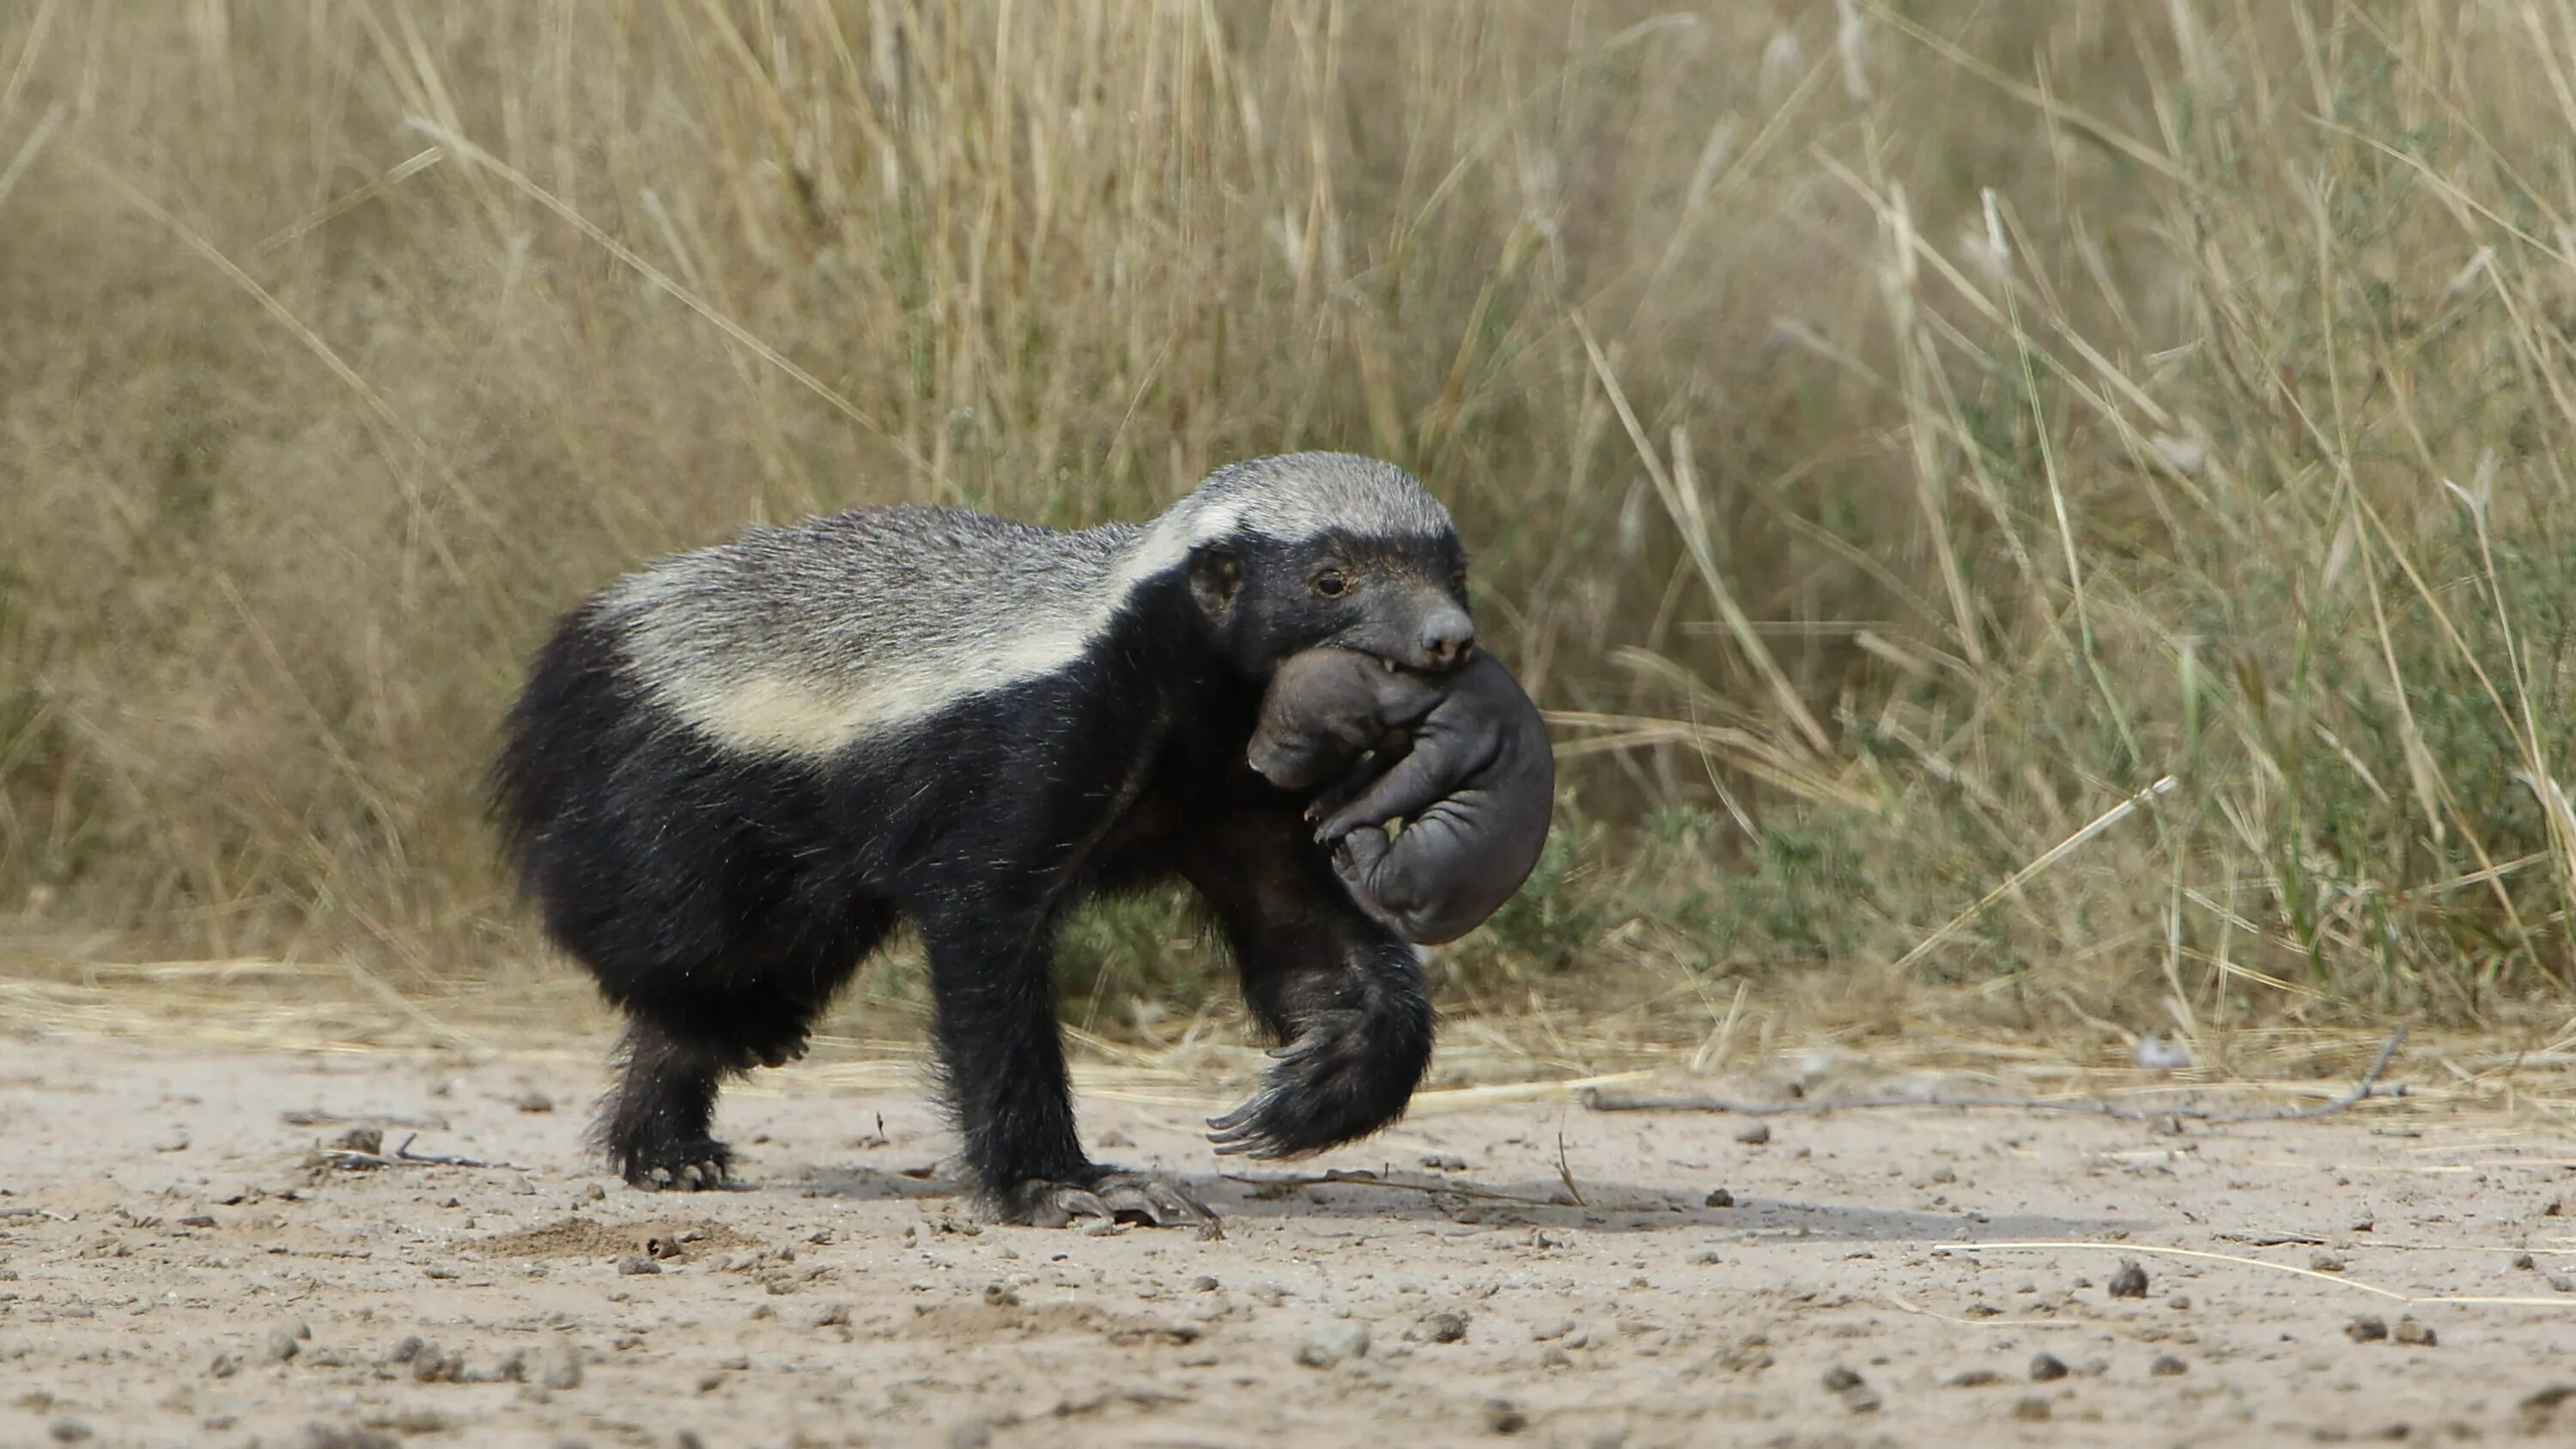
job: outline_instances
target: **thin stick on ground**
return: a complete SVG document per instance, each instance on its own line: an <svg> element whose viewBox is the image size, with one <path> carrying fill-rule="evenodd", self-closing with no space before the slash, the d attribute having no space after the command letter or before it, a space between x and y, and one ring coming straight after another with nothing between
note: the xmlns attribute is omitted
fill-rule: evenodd
<svg viewBox="0 0 2576 1449"><path fill-rule="evenodd" d="M2224 1124L2316 1119L2344 1112L2366 1100L2404 1097L2409 1094L2404 1082L2382 1089L2380 1078L2407 1035L2406 1026L2396 1028L2352 1089L2331 1101L2304 1108L2222 1112L2196 1107L2132 1108L2101 1102L2064 1102L2036 1098L1903 1096L1762 1103L1703 1096L1607 1097L1596 1090L1582 1093L1581 1101L1595 1111L1703 1111L1755 1116L1831 1113L1836 1111L1900 1108L1995 1108L2098 1116L2116 1120L2161 1122L2179 1120Z"/></svg>

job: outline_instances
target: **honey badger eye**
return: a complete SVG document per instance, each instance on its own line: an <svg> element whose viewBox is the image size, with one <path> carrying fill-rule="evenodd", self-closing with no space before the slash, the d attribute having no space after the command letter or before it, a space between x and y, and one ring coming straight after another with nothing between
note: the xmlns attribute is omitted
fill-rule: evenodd
<svg viewBox="0 0 2576 1449"><path fill-rule="evenodd" d="M1310 586L1316 594L1329 598L1337 598L1348 592L1351 586L1351 580L1343 571L1336 569L1326 569L1316 574L1310 581Z"/></svg>

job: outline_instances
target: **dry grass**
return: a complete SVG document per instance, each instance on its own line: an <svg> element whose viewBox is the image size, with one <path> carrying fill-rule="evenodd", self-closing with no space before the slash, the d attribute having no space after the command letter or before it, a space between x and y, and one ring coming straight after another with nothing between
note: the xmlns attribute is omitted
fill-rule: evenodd
<svg viewBox="0 0 2576 1449"><path fill-rule="evenodd" d="M335 963L198 981L199 1000L295 1001L304 972L468 1031L450 996L574 1002L501 889L474 795L496 713L551 612L640 559L763 518L897 499L946 499L1066 525L1146 513L1223 459L1296 446L1348 447L1405 462L1450 500L1479 551L1480 617L1553 713L1569 763L1560 842L1529 892L1449 959L1450 1003L1567 1067L1679 1044L1704 1066L1799 1039L2046 1030L2078 1061L2156 1026L2251 1065L2271 1030L2352 1029L2401 1013L2545 1045L2567 1034L2576 822L2567 800L2576 388L2576 17L2542 0L2032 0L1739 4L732 0L362 0L334 5L23 0L0 15L0 444L0 901L21 994L71 988L32 952ZM1091 1036L1163 1052L1210 1015L1207 961L1160 901L1086 920L1070 985ZM867 984L885 1036L919 998L900 961ZM121 1001L149 974L78 987Z"/></svg>

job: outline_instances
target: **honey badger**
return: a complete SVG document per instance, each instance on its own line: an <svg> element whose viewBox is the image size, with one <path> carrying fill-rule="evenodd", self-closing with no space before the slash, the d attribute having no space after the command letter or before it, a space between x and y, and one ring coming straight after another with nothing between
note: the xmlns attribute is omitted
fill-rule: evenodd
<svg viewBox="0 0 2576 1449"><path fill-rule="evenodd" d="M1062 532L936 505L878 507L743 533L732 542L659 560L571 609L539 651L506 722L491 785L506 852L552 937L628 1017L620 1079L603 1103L597 1134L618 1170L638 1185L718 1186L732 1159L710 1128L721 1078L801 1055L812 1020L901 919L918 928L928 959L936 1052L968 1182L997 1217L1051 1225L1087 1215L1197 1221L1205 1211L1172 1186L1091 1162L1077 1137L1050 976L1058 930L1082 898L1180 879L1194 888L1230 949L1251 1014L1284 1044L1259 1093L1222 1123L1228 1148L1291 1156L1366 1135L1401 1115L1430 1058L1434 1021L1414 949L1350 898L1290 795L1255 776L1245 760L1265 684L1282 659L1324 644L1434 675L1454 668L1473 643L1462 546L1443 505L1402 469L1350 455L1305 452L1225 466L1149 522Z"/></svg>

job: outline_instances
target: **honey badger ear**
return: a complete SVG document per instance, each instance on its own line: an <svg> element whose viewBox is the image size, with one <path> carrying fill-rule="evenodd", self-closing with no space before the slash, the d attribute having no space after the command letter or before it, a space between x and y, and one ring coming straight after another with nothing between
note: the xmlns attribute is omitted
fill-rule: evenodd
<svg viewBox="0 0 2576 1449"><path fill-rule="evenodd" d="M1211 545L1193 549L1189 562L1189 584L1193 597L1212 624L1224 625L1239 591L1241 580L1241 563L1229 548Z"/></svg>

